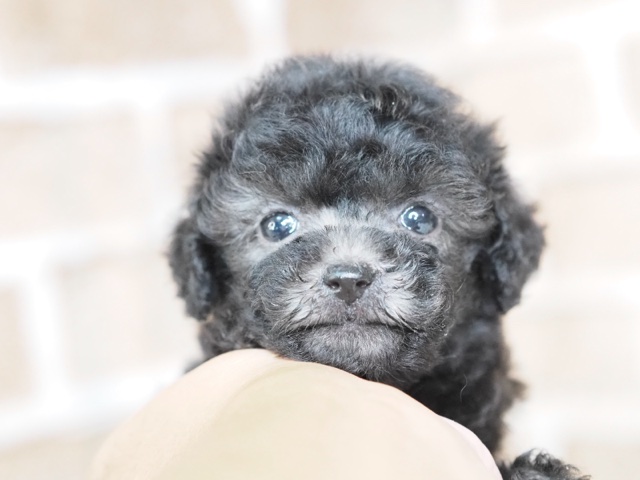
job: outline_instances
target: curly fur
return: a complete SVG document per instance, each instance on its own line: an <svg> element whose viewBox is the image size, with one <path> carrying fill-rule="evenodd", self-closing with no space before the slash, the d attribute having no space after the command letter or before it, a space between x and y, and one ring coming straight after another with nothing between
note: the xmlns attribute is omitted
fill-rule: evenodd
<svg viewBox="0 0 640 480"><path fill-rule="evenodd" d="M543 245L543 235L528 206L516 195L502 163L504 149L495 141L492 126L481 125L464 112L457 97L420 72L402 64L339 60L319 56L288 59L267 73L237 103L227 108L209 151L203 156L190 198L189 215L177 226L170 250L170 264L189 313L202 322L200 338L206 358L237 348L262 347L294 359L330 364L366 378L397 386L435 411L472 429L495 454L503 432L503 416L523 387L509 376L508 352L503 342L500 316L518 302L525 281L536 268ZM326 269L336 264L366 265L376 276L361 298L349 306L334 295L322 281ZM502 470L504 478L526 480L542 479L575 480L580 475L572 468L545 454L527 453ZM267 214L282 211L295 215L301 225L294 234L280 242L267 242L260 233L260 222ZM404 208L417 203L426 206L439 218L438 227L427 235L418 235L402 227L397 220Z"/></svg>

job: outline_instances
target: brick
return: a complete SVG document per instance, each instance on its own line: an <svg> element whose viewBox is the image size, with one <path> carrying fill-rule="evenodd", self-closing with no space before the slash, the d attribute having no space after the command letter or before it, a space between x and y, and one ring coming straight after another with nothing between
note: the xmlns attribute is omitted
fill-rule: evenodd
<svg viewBox="0 0 640 480"><path fill-rule="evenodd" d="M0 0L0 50L3 60L3 68L10 72L36 71L43 68L83 64L116 64L140 61L154 61L213 55L234 56L246 54L247 46L242 25L231 0L194 0L172 1L138 0L134 2L123 0L104 1L98 0L71 0L53 3L43 0Z"/></svg>
<svg viewBox="0 0 640 480"><path fill-rule="evenodd" d="M175 140L175 164L177 175L176 183L178 183L185 197L187 189L192 183L195 175L195 167L201 154L210 146L212 132L215 125L215 119L221 112L221 107L211 102L204 102L197 105L183 105L176 108L172 115L172 129Z"/></svg>
<svg viewBox="0 0 640 480"><path fill-rule="evenodd" d="M49 480L83 480L87 478L92 460L104 439L106 435L80 436L73 436L67 435L52 439L44 440L3 451L0 455L0 478L8 479L37 480L45 478Z"/></svg>
<svg viewBox="0 0 640 480"><path fill-rule="evenodd" d="M521 307L509 314L505 320L505 329L513 354L513 363L519 378L531 385L533 393L554 394L560 396L570 394L587 394L594 392L611 395L626 395L640 390L640 369L633 359L637 358L637 339L635 334L637 319L640 315L640 308L623 304L604 292L598 295L586 290L581 296L568 294L572 287L558 284L557 288L549 289L545 295L529 296ZM570 298L562 300L566 294Z"/></svg>
<svg viewBox="0 0 640 480"><path fill-rule="evenodd" d="M549 185L539 193L540 215L546 225L547 246L540 274L527 292L522 306L510 314L505 323L514 347L516 363L521 369L525 378L541 389L600 391L616 390L622 392L640 389L640 369L634 359L638 359L636 325L640 312L640 306L635 300L632 284L640 266L640 256L637 247L640 242L640 212L636 207L640 201L640 174L622 171L609 176L590 177L577 175L572 183Z"/></svg>
<svg viewBox="0 0 640 480"><path fill-rule="evenodd" d="M449 75L450 83L471 105L481 118L487 121L499 121L499 129L514 156L534 150L548 150L590 140L596 132L597 124L595 113L594 99L579 51L566 46L547 43L538 47L523 45L521 49L510 50L503 53L493 51L490 57L482 57L461 66L459 70Z"/></svg>
<svg viewBox="0 0 640 480"><path fill-rule="evenodd" d="M569 15L573 13L579 13L591 9L592 7L609 3L607 0L539 0L534 2L524 1L500 0L496 0L495 10L498 17L503 24L508 24L521 23L535 21L542 21L556 16Z"/></svg>
<svg viewBox="0 0 640 480"><path fill-rule="evenodd" d="M540 213L547 228L546 234L548 243L546 258L548 266L558 272L570 272L580 274L592 274L599 271L629 273L637 272L640 266L640 208L640 172L620 171L609 175L582 179L578 177L571 183L565 182L542 190L539 195Z"/></svg>
<svg viewBox="0 0 640 480"><path fill-rule="evenodd" d="M195 321L188 321L183 313L183 305L176 297L176 290L170 277L166 260L160 253L156 255L132 253L128 255L99 258L94 261L62 268L57 274L61 291L66 359L71 377L78 381L120 374L138 369L170 364L179 368L197 358L199 354L196 344Z"/></svg>
<svg viewBox="0 0 640 480"><path fill-rule="evenodd" d="M31 375L26 348L26 340L20 327L21 317L16 292L11 290L0 290L0 315L2 330L0 337L0 401L22 397L27 395L31 387Z"/></svg>
<svg viewBox="0 0 640 480"><path fill-rule="evenodd" d="M627 40L622 44L620 54L622 68L621 69L623 76L623 92L627 100L626 104L637 128L640 129L640 88L638 87L640 84L640 35Z"/></svg>
<svg viewBox="0 0 640 480"><path fill-rule="evenodd" d="M635 435L636 441L631 440L627 442L611 440L575 438L569 443L568 452L575 464L594 479L619 478L617 479L632 478L638 466L638 458L640 458L640 446L639 435Z"/></svg>
<svg viewBox="0 0 640 480"><path fill-rule="evenodd" d="M137 159L139 152L133 123L126 117L114 116L107 118L84 119L58 123L0 123L0 149L2 156L0 163L0 176L3 180L3 187L0 191L0 235L21 235L94 224L101 222L137 219L143 218L150 203L145 181Z"/></svg>
<svg viewBox="0 0 640 480"><path fill-rule="evenodd" d="M303 53L327 51L347 51L352 50L373 52L400 53L407 50L421 51L438 40L454 33L456 20L455 3L442 0L423 2L416 0L397 0L390 9L389 3L383 0L289 0L288 5L287 28L289 43L294 52Z"/></svg>

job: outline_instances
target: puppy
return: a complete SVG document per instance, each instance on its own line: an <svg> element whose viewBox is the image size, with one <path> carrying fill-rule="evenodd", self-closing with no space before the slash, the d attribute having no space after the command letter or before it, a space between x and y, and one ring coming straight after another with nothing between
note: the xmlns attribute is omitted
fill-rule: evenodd
<svg viewBox="0 0 640 480"><path fill-rule="evenodd" d="M337 60L320 56L288 59L265 74L238 103L227 108L209 151L203 156L190 197L188 217L177 226L170 249L170 265L189 314L202 322L200 338L206 359L237 348L262 347L293 359L327 364L366 378L398 387L434 411L469 427L495 454L503 432L503 414L521 392L521 384L509 377L508 352L503 342L500 317L518 302L524 283L537 266L543 245L543 233L532 217L532 209L515 193L502 162L504 148L494 140L492 126L481 125L464 112L457 97L417 70L401 64ZM583 479L575 469L546 454L531 452L500 468L505 479Z"/></svg>

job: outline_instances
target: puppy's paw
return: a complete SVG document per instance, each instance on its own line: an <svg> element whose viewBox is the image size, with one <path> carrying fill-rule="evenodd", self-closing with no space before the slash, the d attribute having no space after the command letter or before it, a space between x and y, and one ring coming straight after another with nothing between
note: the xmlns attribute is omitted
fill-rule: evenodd
<svg viewBox="0 0 640 480"><path fill-rule="evenodd" d="M580 473L577 468L567 464L545 452L536 450L532 450L519 456L515 460L510 466L502 465L500 470L504 480L589 480L590 476L585 476Z"/></svg>

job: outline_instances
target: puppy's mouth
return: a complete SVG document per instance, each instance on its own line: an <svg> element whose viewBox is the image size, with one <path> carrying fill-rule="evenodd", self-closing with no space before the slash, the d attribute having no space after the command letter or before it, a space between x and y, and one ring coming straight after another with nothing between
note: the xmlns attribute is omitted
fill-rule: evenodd
<svg viewBox="0 0 640 480"><path fill-rule="evenodd" d="M325 364L337 367L363 377L374 379L381 375L380 366L390 364L392 359L397 357L407 339L406 334L400 332L396 329L382 323L366 322L325 322L309 325L305 328L297 329L287 335L277 335L271 339L275 350L297 359Z"/></svg>
<svg viewBox="0 0 640 480"><path fill-rule="evenodd" d="M303 330L299 330L291 334L291 338L295 338L305 346L305 350L313 350L318 349L327 353L333 351L350 352L361 357L372 350L387 350L390 346L402 343L402 339L406 337L406 333L399 328L379 323L360 323L351 322L347 323L326 323L315 325Z"/></svg>
<svg viewBox="0 0 640 480"><path fill-rule="evenodd" d="M302 331L323 330L327 331L331 330L340 331L362 331L368 329L382 329L400 332L405 329L395 325L389 325L379 321L359 321L350 319L345 321L335 322L325 321L312 324L296 329Z"/></svg>
<svg viewBox="0 0 640 480"><path fill-rule="evenodd" d="M302 334L322 331L328 334L337 334L348 332L354 333L378 330L391 332L399 334L405 334L409 332L415 332L416 328L385 315L381 317L378 315L367 315L354 310L350 310L339 314L329 315L325 315L321 317L315 317L310 315L298 321L292 322L279 322L273 326L272 334Z"/></svg>

